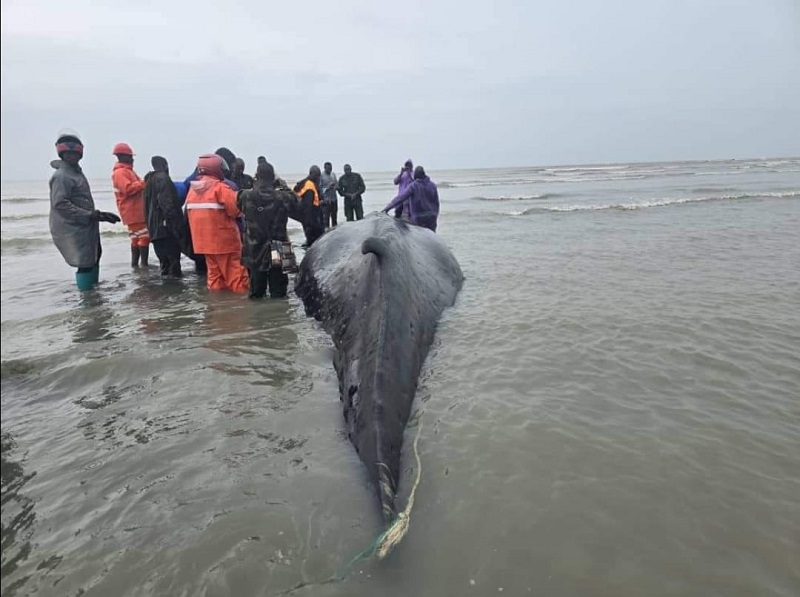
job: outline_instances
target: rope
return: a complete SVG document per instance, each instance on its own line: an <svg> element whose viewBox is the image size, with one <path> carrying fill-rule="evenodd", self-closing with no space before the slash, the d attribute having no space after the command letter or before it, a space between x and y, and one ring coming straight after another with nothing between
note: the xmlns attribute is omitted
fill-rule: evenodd
<svg viewBox="0 0 800 597"><path fill-rule="evenodd" d="M422 428L422 414L418 419L419 423L413 445L413 450L417 466L416 475L405 509L399 513L389 527L378 536L370 545L355 556L343 567L328 579L319 583L307 582L301 582L285 591L278 593L275 597L288 595L304 587L328 584L345 580L353 568L359 561L368 559L374 555L380 560L384 559L397 546L407 533L410 523L411 511L415 501L415 495L421 480L421 461L418 450L418 444Z"/></svg>
<svg viewBox="0 0 800 597"><path fill-rule="evenodd" d="M421 479L421 460L419 455L418 446L422 428L422 414L418 419L419 423L413 445L413 450L417 466L416 475L405 509L399 513L390 526L384 531L365 549L352 558L333 578L340 580L344 580L355 564L374 555L380 560L384 559L400 542L407 533L410 523L410 516L415 500L415 495Z"/></svg>
<svg viewBox="0 0 800 597"><path fill-rule="evenodd" d="M398 513L397 517L391 526L378 538L375 553L379 559L383 559L397 546L407 533L410 523L410 515L414 504L416 491L419 485L421 478L421 462L418 450L418 443L422 427L422 418L420 417L417 432L413 444L413 450L417 465L416 478L409 495L406 507L402 512Z"/></svg>

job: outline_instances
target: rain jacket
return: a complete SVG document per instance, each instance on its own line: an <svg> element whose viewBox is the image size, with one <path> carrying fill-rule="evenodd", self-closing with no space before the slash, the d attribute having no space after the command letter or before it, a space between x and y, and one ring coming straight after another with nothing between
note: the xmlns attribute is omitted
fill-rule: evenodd
<svg viewBox="0 0 800 597"><path fill-rule="evenodd" d="M401 173L396 176L394 180L394 184L398 186L398 194L402 194L414 180L412 172L404 169Z"/></svg>
<svg viewBox="0 0 800 597"><path fill-rule="evenodd" d="M366 188L363 179L360 174L353 172L349 174L343 174L339 179L337 187L337 191L344 197L347 195L353 195L353 199L360 199Z"/></svg>
<svg viewBox="0 0 800 597"><path fill-rule="evenodd" d="M241 236L235 220L240 214L237 204L237 192L233 190L227 181L222 181L207 175L202 175L191 183L185 206L187 211L194 253L206 255L217 255L242 252Z"/></svg>
<svg viewBox="0 0 800 597"><path fill-rule="evenodd" d="M239 193L238 205L244 216L245 225L243 238L242 263L248 268L261 271L271 270L270 241L288 241L287 223L289 218L302 222L301 206L292 190L273 188L266 188L245 190Z"/></svg>
<svg viewBox="0 0 800 597"><path fill-rule="evenodd" d="M188 234L187 224L182 209L182 203L175 185L167 172L152 171L145 176L145 205L147 217L147 227L152 241L174 238L181 247L182 251L187 254Z"/></svg>
<svg viewBox="0 0 800 597"><path fill-rule="evenodd" d="M117 207L123 223L127 226L146 222L144 195L145 182L136 174L131 164L117 162L114 166L112 173L112 180Z"/></svg>
<svg viewBox="0 0 800 597"><path fill-rule="evenodd" d="M414 224L428 228L435 232L436 230L439 211L439 200L437 186L426 176L423 178L414 180L403 192L399 194L385 207L383 211L388 211L401 205L405 206L404 211L408 209L409 220Z"/></svg>
<svg viewBox="0 0 800 597"><path fill-rule="evenodd" d="M49 223L51 233L54 243L68 265L79 268L91 268L97 264L100 254L100 242L99 223L94 217L95 206L88 181L79 166L73 166L58 161L58 168L49 181L51 205Z"/></svg>

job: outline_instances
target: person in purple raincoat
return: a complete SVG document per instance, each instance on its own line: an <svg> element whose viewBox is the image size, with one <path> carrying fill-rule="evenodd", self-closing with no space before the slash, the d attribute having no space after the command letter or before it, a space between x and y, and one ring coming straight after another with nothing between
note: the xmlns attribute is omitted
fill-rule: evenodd
<svg viewBox="0 0 800 597"><path fill-rule="evenodd" d="M392 209L402 205L404 214L407 210L409 221L413 224L425 227L435 232L437 227L437 223L440 206L437 187L426 174L423 166L417 166L414 171L413 180L409 186L392 200L382 211L387 213Z"/></svg>
<svg viewBox="0 0 800 597"><path fill-rule="evenodd" d="M413 181L413 163L411 159L408 159L404 164L399 174L394 179L394 184L398 186L398 194L402 194ZM407 212L403 215L403 207L402 205L395 209L395 217L402 218L409 221Z"/></svg>

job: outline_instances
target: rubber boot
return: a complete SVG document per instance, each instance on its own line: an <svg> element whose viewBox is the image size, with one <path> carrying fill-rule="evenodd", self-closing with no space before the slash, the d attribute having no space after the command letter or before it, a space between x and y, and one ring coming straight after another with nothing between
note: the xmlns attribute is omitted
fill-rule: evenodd
<svg viewBox="0 0 800 597"><path fill-rule="evenodd" d="M134 268L139 268L140 249L139 247L131 246L131 266Z"/></svg>
<svg viewBox="0 0 800 597"><path fill-rule="evenodd" d="M146 245L140 248L140 257L141 261L140 262L142 267L149 267L148 259L149 261L149 245Z"/></svg>
<svg viewBox="0 0 800 597"><path fill-rule="evenodd" d="M84 291L91 290L94 286L94 271L92 270L88 272L76 272L76 283L79 290Z"/></svg>
<svg viewBox="0 0 800 597"><path fill-rule="evenodd" d="M93 269L92 271L93 283L96 284L99 282L99 264L97 264Z"/></svg>

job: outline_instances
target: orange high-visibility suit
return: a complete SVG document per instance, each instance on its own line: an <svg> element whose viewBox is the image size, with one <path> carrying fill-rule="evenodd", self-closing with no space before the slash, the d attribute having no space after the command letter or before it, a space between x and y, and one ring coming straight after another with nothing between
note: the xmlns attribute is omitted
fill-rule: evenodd
<svg viewBox="0 0 800 597"><path fill-rule="evenodd" d="M241 263L242 242L240 232L236 224L236 218L241 215L237 205L237 192L224 182L210 175L201 175L198 179L192 182L187 197L185 206L187 211L194 253L205 255L208 270L207 275L207 285L210 290L218 290L229 289L236 293L246 293L249 288L248 272Z"/></svg>
<svg viewBox="0 0 800 597"><path fill-rule="evenodd" d="M112 181L116 202L120 216L124 225L128 227L132 247L148 247L150 239L146 223L144 192L145 183L133 169L131 164L116 162L112 172Z"/></svg>

